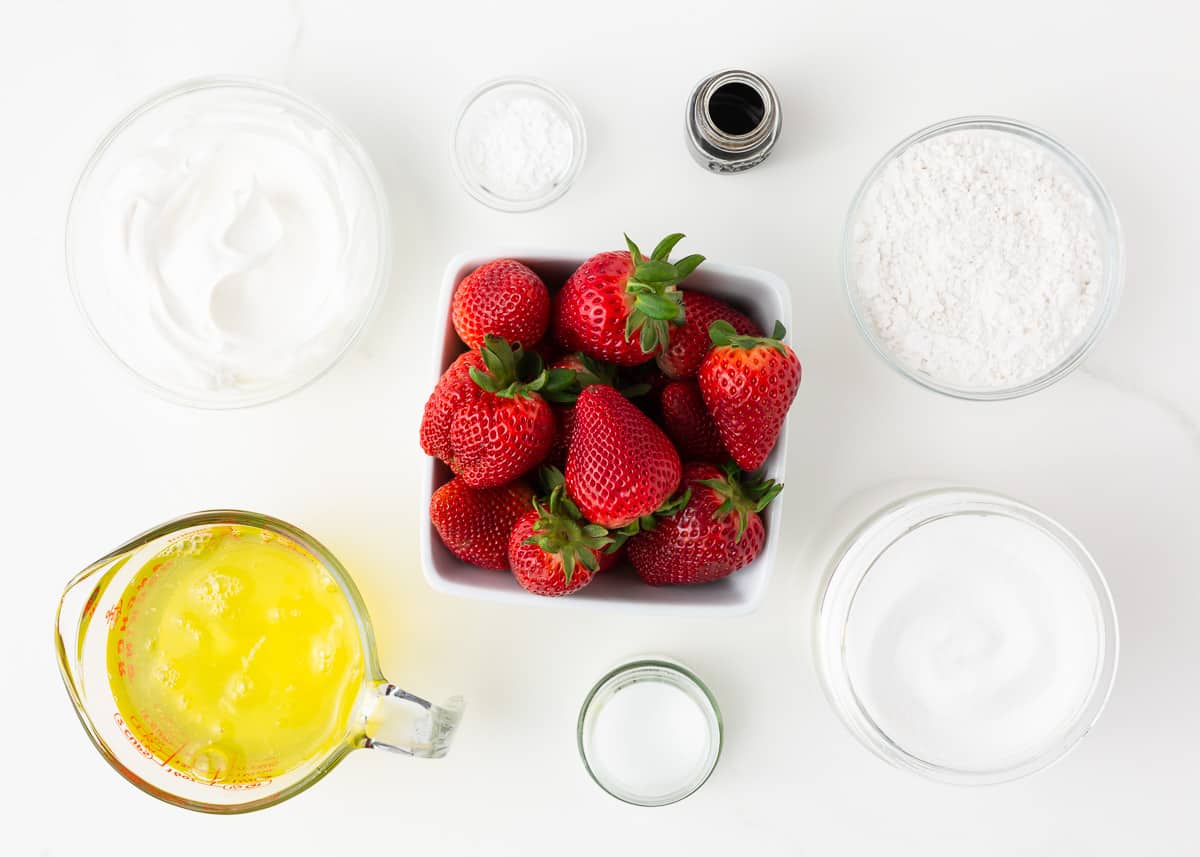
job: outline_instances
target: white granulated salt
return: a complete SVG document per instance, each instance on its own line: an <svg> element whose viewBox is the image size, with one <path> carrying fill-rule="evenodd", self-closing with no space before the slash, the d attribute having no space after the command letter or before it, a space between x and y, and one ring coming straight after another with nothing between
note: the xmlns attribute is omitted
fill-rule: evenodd
<svg viewBox="0 0 1200 857"><path fill-rule="evenodd" d="M505 199L520 201L536 199L548 193L569 171L574 149L574 141L570 125L553 104L544 98L525 95L489 104L469 127L468 155L475 177L490 193Z"/></svg>
<svg viewBox="0 0 1200 857"><path fill-rule="evenodd" d="M853 230L853 277L866 318L886 348L907 368L950 386L975 389L1006 388L1034 380L1059 364L1083 335L1096 312L1104 273L1093 203L1078 180L1043 150L1013 134L986 130L948 132L913 145L888 164L865 195Z"/></svg>

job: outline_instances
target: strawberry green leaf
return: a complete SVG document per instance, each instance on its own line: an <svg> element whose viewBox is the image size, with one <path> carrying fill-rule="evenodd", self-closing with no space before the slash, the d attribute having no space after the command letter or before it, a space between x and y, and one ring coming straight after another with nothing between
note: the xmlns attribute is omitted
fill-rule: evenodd
<svg viewBox="0 0 1200 857"><path fill-rule="evenodd" d="M667 260L671 252L674 248L685 236L681 233L672 233L661 240L653 251L650 258L653 260Z"/></svg>
<svg viewBox="0 0 1200 857"><path fill-rule="evenodd" d="M649 353L654 350L657 337L655 330L655 322L648 320L642 324L639 340L639 346L644 353Z"/></svg>
<svg viewBox="0 0 1200 857"><path fill-rule="evenodd" d="M627 318L624 334L625 341L631 340L633 333L636 329L638 324L639 313L631 312Z"/></svg>
<svg viewBox="0 0 1200 857"><path fill-rule="evenodd" d="M631 256L632 261L636 264L644 258L638 247L626 233L624 236L626 244Z"/></svg>
<svg viewBox="0 0 1200 857"><path fill-rule="evenodd" d="M676 267L668 262L656 259L652 259L638 264L633 275L637 283L650 284L652 285L674 283L678 282L679 278L677 274Z"/></svg>
<svg viewBox="0 0 1200 857"><path fill-rule="evenodd" d="M731 339L737 335L736 329L727 321L720 319L715 321L710 325L709 334L711 342L716 346L722 346L730 344Z"/></svg>
<svg viewBox="0 0 1200 857"><path fill-rule="evenodd" d="M646 295L638 297L635 307L651 318L669 320L673 319L679 314L680 306L679 301L663 295Z"/></svg>
<svg viewBox="0 0 1200 857"><path fill-rule="evenodd" d="M704 255L696 254L692 254L681 259L674 263L678 278L678 280L682 280L689 276L705 259Z"/></svg>

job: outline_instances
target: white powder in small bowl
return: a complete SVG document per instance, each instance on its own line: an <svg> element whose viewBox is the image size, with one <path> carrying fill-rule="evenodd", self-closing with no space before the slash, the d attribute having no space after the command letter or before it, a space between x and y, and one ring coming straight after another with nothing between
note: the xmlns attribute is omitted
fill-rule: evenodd
<svg viewBox="0 0 1200 857"><path fill-rule="evenodd" d="M883 168L864 195L853 224L850 264L861 315L883 345L904 368L955 389L996 390L1018 387L1043 377L1068 358L1088 331L1101 303L1105 272L1095 202L1078 179L1048 151L1015 133L986 129L948 131L909 146Z"/></svg>
<svg viewBox="0 0 1200 857"><path fill-rule="evenodd" d="M561 94L530 81L512 80L485 86L469 103L461 116L455 137L455 154L460 174L469 192L485 203L506 210L528 210L549 202L565 191L580 163L583 152L582 125L577 112Z"/></svg>
<svg viewBox="0 0 1200 857"><path fill-rule="evenodd" d="M666 682L644 680L632 683L616 692L597 712L591 736L589 761L600 780L621 792L653 801L684 789L705 775L711 741L708 719L698 703L684 690Z"/></svg>

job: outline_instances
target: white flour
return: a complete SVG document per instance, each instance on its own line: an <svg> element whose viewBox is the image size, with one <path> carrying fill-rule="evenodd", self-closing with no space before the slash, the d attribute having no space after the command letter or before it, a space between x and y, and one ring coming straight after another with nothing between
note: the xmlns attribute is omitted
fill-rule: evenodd
<svg viewBox="0 0 1200 857"><path fill-rule="evenodd" d="M853 273L867 318L886 347L904 366L955 387L1002 388L1034 380L1059 364L1083 334L1096 311L1104 267L1094 223L1094 205L1077 180L1033 144L1001 131L971 130L946 133L912 146L885 168L864 199L854 230Z"/></svg>
<svg viewBox="0 0 1200 857"><path fill-rule="evenodd" d="M552 103L537 96L521 96L490 105L469 128L468 152L472 168L478 181L494 195L511 200L531 200L545 195L564 177L571 164L574 143L570 125Z"/></svg>

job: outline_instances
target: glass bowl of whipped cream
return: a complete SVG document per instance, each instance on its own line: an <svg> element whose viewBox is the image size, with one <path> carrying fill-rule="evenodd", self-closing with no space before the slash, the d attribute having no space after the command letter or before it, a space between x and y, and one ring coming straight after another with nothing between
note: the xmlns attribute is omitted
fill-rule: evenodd
<svg viewBox="0 0 1200 857"><path fill-rule="evenodd" d="M152 97L117 123L97 147L78 181L68 212L66 243L68 280L84 317L107 349L153 391L175 402L203 408L245 407L273 400L305 386L335 365L364 328L388 283L392 236L386 195L374 166L352 133L327 114L279 86L251 80L212 78L188 81Z"/></svg>

